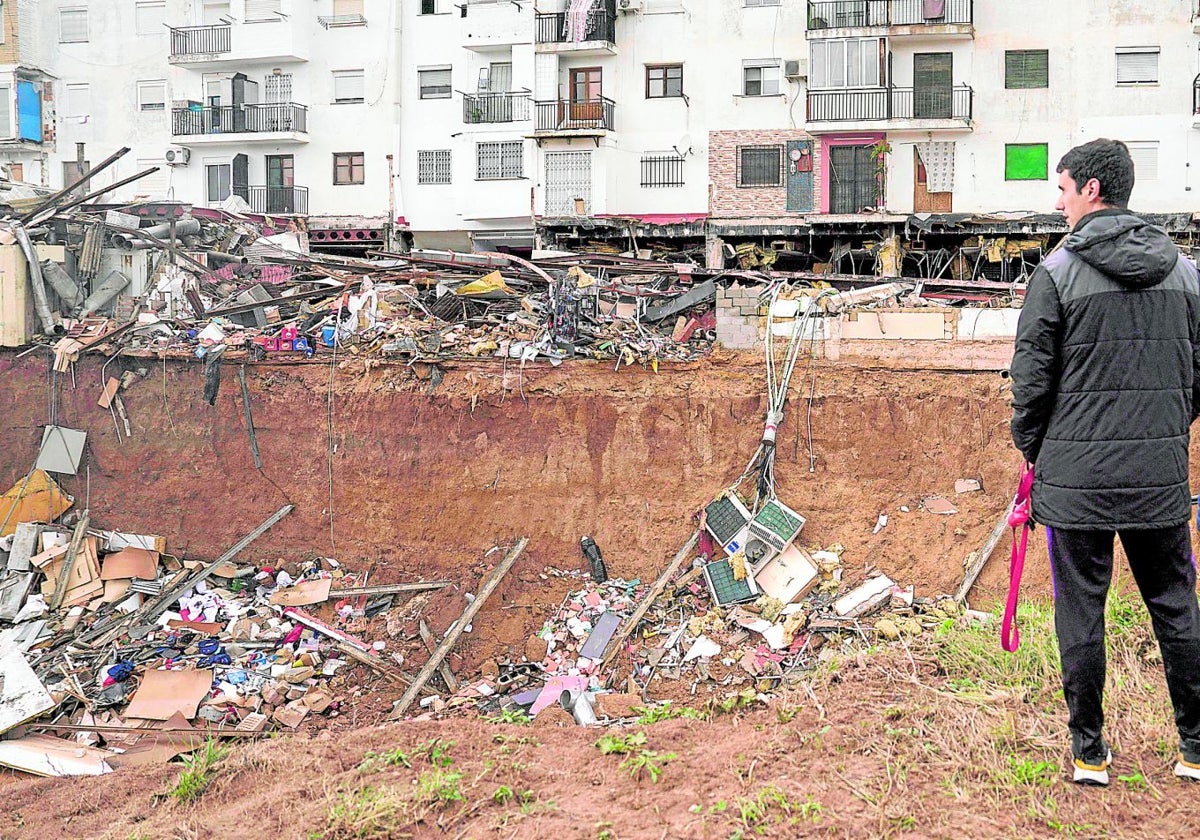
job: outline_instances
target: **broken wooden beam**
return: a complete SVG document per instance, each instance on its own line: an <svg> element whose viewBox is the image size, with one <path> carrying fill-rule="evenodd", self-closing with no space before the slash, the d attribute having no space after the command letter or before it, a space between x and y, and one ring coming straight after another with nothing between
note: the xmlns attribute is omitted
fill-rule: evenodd
<svg viewBox="0 0 1200 840"><path fill-rule="evenodd" d="M1011 500L1007 507L981 549L967 568L962 582L954 595L954 600L960 604L965 604L967 595L994 551L1008 525L1008 519L1014 505Z"/></svg>
<svg viewBox="0 0 1200 840"><path fill-rule="evenodd" d="M395 584L386 584L338 589L331 589L329 595L330 600L343 597L384 595L442 589L452 584L450 580L435 581Z"/></svg>
<svg viewBox="0 0 1200 840"><path fill-rule="evenodd" d="M471 621L527 546L529 537L521 537L497 566L458 620L451 628L415 678L414 682L396 704L393 714L402 715L412 703L419 692L448 654Z"/></svg>
<svg viewBox="0 0 1200 840"><path fill-rule="evenodd" d="M430 655L436 651L436 642L433 635L424 619L420 619L419 624L419 631L423 641ZM451 670L444 661L439 665L438 670L449 692L455 692L458 690L458 683Z"/></svg>
<svg viewBox="0 0 1200 840"><path fill-rule="evenodd" d="M650 607L663 591L669 581L695 549L698 544L699 534L698 529L677 553L672 561L660 575L639 606L626 622L623 628L608 644L609 651L602 661L602 669L607 668L626 640L640 622Z"/></svg>
<svg viewBox="0 0 1200 840"><path fill-rule="evenodd" d="M252 453L256 469L262 471L262 463L252 415L248 388L245 375L245 364L239 366L238 373L240 388L244 406L245 419Z"/></svg>
<svg viewBox="0 0 1200 840"><path fill-rule="evenodd" d="M67 583L71 576L80 549L85 538L90 517L88 510L84 510L80 519L74 531L57 579L56 586L51 598L50 609L52 613L58 611L62 604L67 591Z"/></svg>

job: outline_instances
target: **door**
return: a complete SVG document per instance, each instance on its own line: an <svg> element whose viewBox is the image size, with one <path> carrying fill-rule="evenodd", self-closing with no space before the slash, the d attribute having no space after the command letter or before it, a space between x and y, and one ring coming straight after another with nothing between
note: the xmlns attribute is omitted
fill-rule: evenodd
<svg viewBox="0 0 1200 840"><path fill-rule="evenodd" d="M558 217L578 215L591 215L591 194L592 172L590 151L571 151L567 152L546 152L545 157L545 216Z"/></svg>
<svg viewBox="0 0 1200 840"><path fill-rule="evenodd" d="M248 202L249 198L248 156L244 154L239 154L234 156L232 163L232 181L231 190L233 194L237 195Z"/></svg>
<svg viewBox="0 0 1200 840"><path fill-rule="evenodd" d="M952 115L952 53L918 53L914 55L914 91L913 116L917 119L949 119Z"/></svg>
<svg viewBox="0 0 1200 840"><path fill-rule="evenodd" d="M603 119L601 96L602 98L602 69L598 67L574 68L569 71L569 91L570 111L569 118L571 122L599 122Z"/></svg>
<svg viewBox="0 0 1200 840"><path fill-rule="evenodd" d="M952 213L952 192L935 192L931 193L928 189L928 181L927 170L918 152L914 147L914 212L943 213Z"/></svg>
<svg viewBox="0 0 1200 840"><path fill-rule="evenodd" d="M266 160L267 177L266 192L266 213L291 213L295 211L294 202L294 155L267 155Z"/></svg>
<svg viewBox="0 0 1200 840"><path fill-rule="evenodd" d="M510 93L512 82L512 62L494 62L489 65L486 92L493 95L487 97L488 106L492 109L493 122L511 122L513 118L513 98L506 94Z"/></svg>
<svg viewBox="0 0 1200 840"><path fill-rule="evenodd" d="M865 208L876 209L879 204L879 182L875 167L875 157L870 146L834 146L829 148L831 181L830 212L837 214L859 213Z"/></svg>
<svg viewBox="0 0 1200 840"><path fill-rule="evenodd" d="M264 91L265 101L261 107L263 130L278 131L290 131L294 128L292 118L292 82L293 78L291 74L272 74L265 77Z"/></svg>

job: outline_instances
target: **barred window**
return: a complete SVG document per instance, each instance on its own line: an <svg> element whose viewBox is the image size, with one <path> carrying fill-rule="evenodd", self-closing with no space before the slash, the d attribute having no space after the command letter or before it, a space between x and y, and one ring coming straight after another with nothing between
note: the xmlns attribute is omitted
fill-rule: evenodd
<svg viewBox="0 0 1200 840"><path fill-rule="evenodd" d="M363 184L365 180L365 157L363 152L355 152L351 153L333 153L334 164L333 185L348 185Z"/></svg>
<svg viewBox="0 0 1200 840"><path fill-rule="evenodd" d="M446 185L451 184L451 150L419 150L418 155L418 184Z"/></svg>
<svg viewBox="0 0 1200 840"><path fill-rule="evenodd" d="M523 177L523 141L482 142L477 144L477 180L515 179Z"/></svg>
<svg viewBox="0 0 1200 840"><path fill-rule="evenodd" d="M1005 54L1005 88L1010 89L1031 89L1048 88L1048 50L1007 50Z"/></svg>
<svg viewBox="0 0 1200 840"><path fill-rule="evenodd" d="M779 144L770 146L748 146L738 147L736 181L738 187L774 187L782 185L784 146Z"/></svg>
<svg viewBox="0 0 1200 840"><path fill-rule="evenodd" d="M452 72L450 67L419 70L419 99L430 99L451 98L452 90Z"/></svg>
<svg viewBox="0 0 1200 840"><path fill-rule="evenodd" d="M684 179L683 168L684 158L673 152L647 153L641 157L641 187L675 187L684 185Z"/></svg>

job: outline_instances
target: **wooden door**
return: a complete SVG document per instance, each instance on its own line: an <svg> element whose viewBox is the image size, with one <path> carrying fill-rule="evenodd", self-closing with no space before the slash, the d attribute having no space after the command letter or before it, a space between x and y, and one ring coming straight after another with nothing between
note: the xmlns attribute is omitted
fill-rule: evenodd
<svg viewBox="0 0 1200 840"><path fill-rule="evenodd" d="M590 67L588 68L574 68L569 71L569 86L570 118L571 122L597 122L603 119L602 104L602 67Z"/></svg>
<svg viewBox="0 0 1200 840"><path fill-rule="evenodd" d="M927 186L927 176L926 169L914 147L914 212L943 213L952 213L952 192L929 193Z"/></svg>

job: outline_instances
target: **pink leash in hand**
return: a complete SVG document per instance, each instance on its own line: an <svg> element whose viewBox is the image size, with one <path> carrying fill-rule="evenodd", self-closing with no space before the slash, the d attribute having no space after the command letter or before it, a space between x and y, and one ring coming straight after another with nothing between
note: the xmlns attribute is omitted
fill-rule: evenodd
<svg viewBox="0 0 1200 840"><path fill-rule="evenodd" d="M1008 516L1008 524L1013 530L1012 544L1010 560L1010 578L1008 594L1001 627L1001 646L1007 652L1016 652L1020 643L1020 638L1016 623L1016 612L1030 526L1031 508L1031 492L1034 476L1034 465L1026 463L1022 465L1018 489ZM1019 543L1017 536L1017 527L1022 528Z"/></svg>

